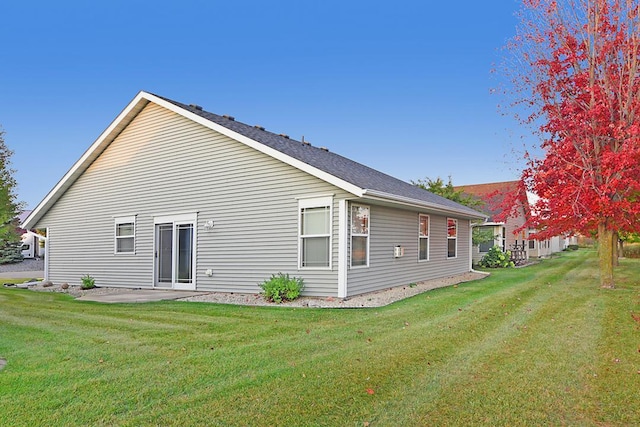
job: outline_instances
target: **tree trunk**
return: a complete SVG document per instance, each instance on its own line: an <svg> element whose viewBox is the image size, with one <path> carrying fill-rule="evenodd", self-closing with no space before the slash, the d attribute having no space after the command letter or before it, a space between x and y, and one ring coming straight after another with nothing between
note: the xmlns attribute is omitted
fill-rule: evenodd
<svg viewBox="0 0 640 427"><path fill-rule="evenodd" d="M618 257L623 257L624 259L624 240L621 240L621 238L618 242Z"/></svg>
<svg viewBox="0 0 640 427"><path fill-rule="evenodd" d="M600 276L600 284L602 288L607 288L612 289L615 287L613 273L613 231L607 228L606 222L598 225L599 264Z"/></svg>
<svg viewBox="0 0 640 427"><path fill-rule="evenodd" d="M619 266L619 258L620 254L618 250L619 249L618 244L619 239L618 234L617 232L613 232L612 235L612 260L614 268Z"/></svg>

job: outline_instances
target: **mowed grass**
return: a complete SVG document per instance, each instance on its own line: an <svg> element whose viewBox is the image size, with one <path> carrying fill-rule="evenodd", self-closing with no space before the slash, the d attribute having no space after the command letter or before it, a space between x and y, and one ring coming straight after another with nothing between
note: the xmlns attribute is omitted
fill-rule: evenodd
<svg viewBox="0 0 640 427"><path fill-rule="evenodd" d="M599 289L595 251L580 250L522 269L496 271L487 279L431 291L383 308L343 310L227 306L203 303L173 302L109 305L75 301L65 295L0 288L0 357L8 360L0 375L0 426L70 425L353 426L498 425L640 425L640 323L631 315L640 314L640 260L623 260L617 272L618 289Z"/></svg>

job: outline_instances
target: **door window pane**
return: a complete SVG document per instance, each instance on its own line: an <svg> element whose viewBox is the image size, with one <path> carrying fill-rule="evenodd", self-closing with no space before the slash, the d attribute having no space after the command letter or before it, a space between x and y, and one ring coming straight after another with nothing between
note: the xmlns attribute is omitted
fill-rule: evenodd
<svg viewBox="0 0 640 427"><path fill-rule="evenodd" d="M157 254L158 270L158 282L165 283L172 283L172 262L173 240L173 224L163 224L157 226L158 234L157 236L158 240L158 250Z"/></svg>
<svg viewBox="0 0 640 427"><path fill-rule="evenodd" d="M176 226L177 236L177 283L191 283L192 279L192 263L193 259L192 255L193 243L193 224L182 224Z"/></svg>

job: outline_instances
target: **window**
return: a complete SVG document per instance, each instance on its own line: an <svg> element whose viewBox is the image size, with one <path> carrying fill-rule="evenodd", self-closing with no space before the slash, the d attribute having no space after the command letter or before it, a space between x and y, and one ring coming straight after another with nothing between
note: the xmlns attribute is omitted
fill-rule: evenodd
<svg viewBox="0 0 640 427"><path fill-rule="evenodd" d="M489 250L493 247L495 243L493 240L488 240L490 241L483 242L479 244L479 252L482 253L489 252Z"/></svg>
<svg viewBox="0 0 640 427"><path fill-rule="evenodd" d="M321 268L326 268L330 267L331 252L331 198L324 198L320 199L308 199L299 201L300 221L300 267Z"/></svg>
<svg viewBox="0 0 640 427"><path fill-rule="evenodd" d="M351 266L368 266L369 262L368 256L369 236L369 228L370 208L367 206L352 205L351 210Z"/></svg>
<svg viewBox="0 0 640 427"><path fill-rule="evenodd" d="M135 253L135 216L131 216L129 217L121 217L115 218L115 253Z"/></svg>
<svg viewBox="0 0 640 427"><path fill-rule="evenodd" d="M429 220L429 216L420 214L419 217L419 260L429 260L429 227L430 225Z"/></svg>
<svg viewBox="0 0 640 427"><path fill-rule="evenodd" d="M534 250L535 248L535 240L529 240L529 249Z"/></svg>
<svg viewBox="0 0 640 427"><path fill-rule="evenodd" d="M447 237L448 249L447 254L448 258L455 258L457 255L457 220L449 218L447 220Z"/></svg>

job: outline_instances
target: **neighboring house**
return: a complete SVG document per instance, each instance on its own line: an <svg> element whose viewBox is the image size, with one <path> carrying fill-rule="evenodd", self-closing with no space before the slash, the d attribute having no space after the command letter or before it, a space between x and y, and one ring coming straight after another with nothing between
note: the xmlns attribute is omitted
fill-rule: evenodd
<svg viewBox="0 0 640 427"><path fill-rule="evenodd" d="M30 230L19 228L18 231L21 237L21 253L24 258L39 258L44 256L45 250L44 245L39 242L46 240L45 238ZM18 224L22 224L31 213L31 210L25 210L18 217Z"/></svg>
<svg viewBox="0 0 640 427"><path fill-rule="evenodd" d="M501 182L460 186L456 186L455 190L462 191L467 195L480 199L485 203L481 209L488 217L487 221L476 226L484 230L490 230L494 237L494 240L473 247L473 263L478 262L493 246L497 246L504 251L508 250L513 252L520 260L525 261L529 258L529 230L516 231L523 227L530 212L525 189L520 181ZM509 216L504 219L504 201L506 196L517 191L522 196L517 197L516 216Z"/></svg>
<svg viewBox="0 0 640 427"><path fill-rule="evenodd" d="M529 257L546 257L558 252L564 251L570 245L577 245L578 240L576 236L570 236L554 236L548 239L540 240L535 240L533 239L529 240ZM530 237L535 234L536 230L532 229L529 229Z"/></svg>
<svg viewBox="0 0 640 427"><path fill-rule="evenodd" d="M231 117L212 114L195 105L187 105L141 91L89 148L27 218L22 227L47 229L46 278L56 282L78 283L85 273L94 277L98 286L183 289L228 292L260 292L258 284L278 272L287 273L305 279L304 295L346 297L418 281L461 274L471 270L471 221L484 218L483 214L318 147L236 121Z"/></svg>

